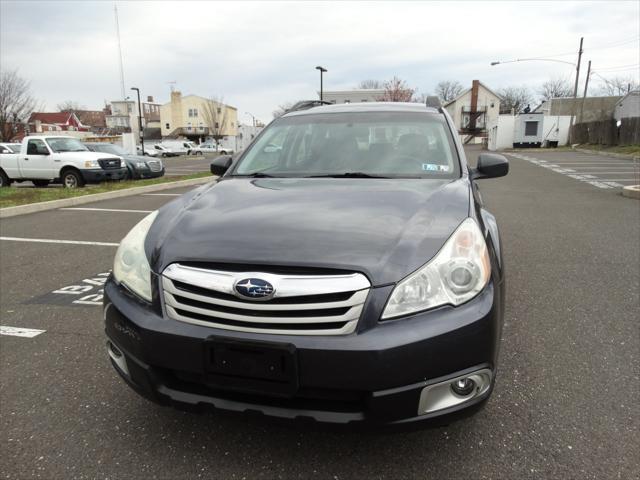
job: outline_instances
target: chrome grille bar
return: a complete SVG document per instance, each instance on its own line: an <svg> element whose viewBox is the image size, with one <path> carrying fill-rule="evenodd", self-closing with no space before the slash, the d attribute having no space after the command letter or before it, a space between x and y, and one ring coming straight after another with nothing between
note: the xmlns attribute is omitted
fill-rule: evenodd
<svg viewBox="0 0 640 480"><path fill-rule="evenodd" d="M296 275L255 272L234 272L215 270L172 264L164 270L162 277L163 299L168 317L180 321L230 330L279 334L318 335L335 335L353 333L362 312L370 287L369 281L362 274L326 275ZM287 302L249 301L240 298L236 301L228 295L233 295L236 282L249 277L263 279L274 285L275 291L272 300L287 298ZM327 294L343 293L339 300L327 301ZM322 296L320 301L313 301L315 295ZM295 301L295 297L301 297L300 304ZM211 296L207 295L207 291L211 291Z"/></svg>

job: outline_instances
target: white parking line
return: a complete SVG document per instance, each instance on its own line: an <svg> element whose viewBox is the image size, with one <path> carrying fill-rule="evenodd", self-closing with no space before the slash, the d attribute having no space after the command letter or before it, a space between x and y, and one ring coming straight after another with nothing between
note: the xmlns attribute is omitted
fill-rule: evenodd
<svg viewBox="0 0 640 480"><path fill-rule="evenodd" d="M0 236L0 240L9 241L42 243L65 244L90 245L99 246L108 246L115 247L119 246L119 243L98 242L86 241L65 240L51 239L24 238L14 237L10 237Z"/></svg>
<svg viewBox="0 0 640 480"><path fill-rule="evenodd" d="M67 208L61 208L58 210L73 211L93 211L114 212L118 212L139 213L151 213L151 210L139 210L117 209L95 208L71 207Z"/></svg>
<svg viewBox="0 0 640 480"><path fill-rule="evenodd" d="M15 327L5 326L0 326L0 335L24 337L32 338L45 332L47 330L32 329Z"/></svg>
<svg viewBox="0 0 640 480"><path fill-rule="evenodd" d="M149 194L141 194L141 196L180 196L184 194L168 193L151 193Z"/></svg>

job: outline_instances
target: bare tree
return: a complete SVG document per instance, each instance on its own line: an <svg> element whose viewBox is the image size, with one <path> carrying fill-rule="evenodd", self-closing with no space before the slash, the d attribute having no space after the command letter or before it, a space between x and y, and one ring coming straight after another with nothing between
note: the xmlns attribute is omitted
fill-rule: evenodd
<svg viewBox="0 0 640 480"><path fill-rule="evenodd" d="M273 118L278 118L283 115L298 102L285 102L287 103L280 104L277 108L277 109L272 112Z"/></svg>
<svg viewBox="0 0 640 480"><path fill-rule="evenodd" d="M497 92L502 98L500 106L500 113L509 113L512 111L515 113L520 113L524 110L526 106L531 104L533 98L528 88L526 87L517 87L506 87L501 89Z"/></svg>
<svg viewBox="0 0 640 480"><path fill-rule="evenodd" d="M552 78L544 82L541 86L538 92L542 101L546 101L555 98L573 97L573 87L570 82L557 76L556 78Z"/></svg>
<svg viewBox="0 0 640 480"><path fill-rule="evenodd" d="M15 129L19 123L25 122L36 107L36 101L31 94L30 83L26 80L18 75L17 70L4 71L0 75L0 137L2 141L9 141L16 133Z"/></svg>
<svg viewBox="0 0 640 480"><path fill-rule="evenodd" d="M632 77L624 77L618 76L603 80L598 90L599 94L607 96L623 96L632 91L638 90L640 87L639 83Z"/></svg>
<svg viewBox="0 0 640 480"><path fill-rule="evenodd" d="M442 102L447 102L455 98L462 92L463 88L461 84L457 81L448 80L446 81L441 81L436 85L435 94L440 98Z"/></svg>
<svg viewBox="0 0 640 480"><path fill-rule="evenodd" d="M384 88L383 83L381 81L373 79L365 79L367 80L363 80L357 85L356 89L380 89Z"/></svg>
<svg viewBox="0 0 640 480"><path fill-rule="evenodd" d="M228 121L226 108L221 97L211 97L204 101L202 105L203 116L209 128L209 134L214 140L217 146L222 139L226 136L227 125Z"/></svg>
<svg viewBox="0 0 640 480"><path fill-rule="evenodd" d="M377 101L396 102L411 102L414 94L414 89L409 88L405 81L395 76L391 80L385 81L383 85L384 91L383 95Z"/></svg>
<svg viewBox="0 0 640 480"><path fill-rule="evenodd" d="M81 105L77 102L71 100L67 100L59 104L55 107L61 112L73 112L86 109L87 108L82 105Z"/></svg>

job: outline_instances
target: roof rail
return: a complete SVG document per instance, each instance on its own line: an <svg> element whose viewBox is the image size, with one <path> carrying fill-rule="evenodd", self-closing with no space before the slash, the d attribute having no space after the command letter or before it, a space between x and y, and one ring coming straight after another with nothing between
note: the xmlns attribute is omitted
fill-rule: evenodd
<svg viewBox="0 0 640 480"><path fill-rule="evenodd" d="M426 106L434 108L439 109L442 107L440 100L438 96L427 96L426 101Z"/></svg>
<svg viewBox="0 0 640 480"><path fill-rule="evenodd" d="M326 101L316 100L306 100L304 101L300 101L295 104L290 108L285 111L285 113L288 113L301 110L306 110L318 106L327 105L331 105L331 103Z"/></svg>

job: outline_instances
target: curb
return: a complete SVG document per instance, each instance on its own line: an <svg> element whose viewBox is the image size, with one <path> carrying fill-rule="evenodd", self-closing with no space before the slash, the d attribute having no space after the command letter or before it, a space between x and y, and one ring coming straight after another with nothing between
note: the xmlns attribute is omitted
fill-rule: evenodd
<svg viewBox="0 0 640 480"><path fill-rule="evenodd" d="M636 185L634 186L627 186L623 187L622 191L622 195L629 198L639 199L640 201L640 185Z"/></svg>
<svg viewBox="0 0 640 480"><path fill-rule="evenodd" d="M631 154L623 154L612 152L604 152L596 150L592 150L580 148L573 148L573 150L578 152L597 155L606 157L617 158L636 160L640 160L640 156L635 155Z"/></svg>
<svg viewBox="0 0 640 480"><path fill-rule="evenodd" d="M38 212L84 204L105 200L159 191L188 186L193 186L208 183L218 178L217 176L206 177L177 181L131 188L81 196L17 206L2 208L0 210L0 218L6 218Z"/></svg>

